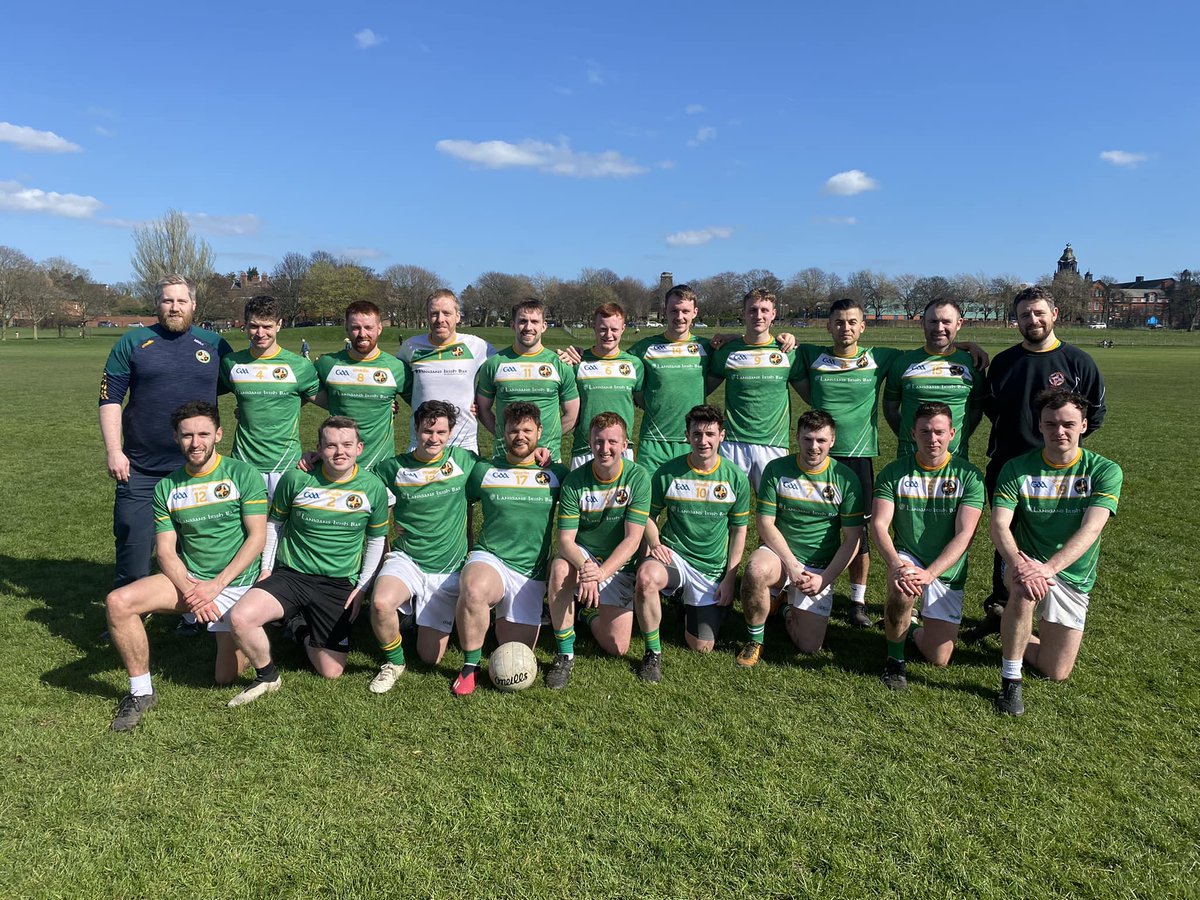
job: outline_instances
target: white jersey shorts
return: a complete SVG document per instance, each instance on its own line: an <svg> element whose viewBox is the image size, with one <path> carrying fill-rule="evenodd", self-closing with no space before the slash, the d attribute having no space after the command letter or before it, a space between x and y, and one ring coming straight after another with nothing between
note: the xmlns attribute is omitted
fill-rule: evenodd
<svg viewBox="0 0 1200 900"><path fill-rule="evenodd" d="M753 487L757 493L765 466L773 460L785 457L789 454L788 448L746 443L738 441L722 441L718 453L747 473Z"/></svg>
<svg viewBox="0 0 1200 900"><path fill-rule="evenodd" d="M697 570L672 547L672 563L665 566L668 574L668 583L661 593L669 595L682 588L682 598L685 605L692 606L708 606L715 605L718 582L712 580Z"/></svg>
<svg viewBox="0 0 1200 900"><path fill-rule="evenodd" d="M460 573L426 573L403 551L392 551L385 556L379 575L398 579L406 586L412 595L411 600L400 610L406 614L415 612L415 620L418 626L429 627L446 634L450 633L454 624L459 591Z"/></svg>
<svg viewBox="0 0 1200 900"><path fill-rule="evenodd" d="M630 610L634 595L635 573L626 571L619 571L599 584L599 605L610 606ZM595 556L583 547L578 547L584 556L599 564Z"/></svg>
<svg viewBox="0 0 1200 900"><path fill-rule="evenodd" d="M961 624L964 598L964 590L952 588L939 579L935 579L922 590L920 614L922 618L934 619L957 625ZM925 568L926 565L907 552L898 549L897 553L903 561L919 568Z"/></svg>
<svg viewBox="0 0 1200 900"><path fill-rule="evenodd" d="M271 472L269 473L261 473L267 493L268 505L273 501L273 497L277 486L284 472Z"/></svg>
<svg viewBox="0 0 1200 900"><path fill-rule="evenodd" d="M496 609L496 616L516 624L537 626L541 624L542 605L546 592L546 581L529 578L512 569L496 556L488 551L474 550L469 553L466 564L482 564L491 567L500 577L504 593Z"/></svg>
<svg viewBox="0 0 1200 900"><path fill-rule="evenodd" d="M215 598L214 602L221 614L219 621L207 623L207 630L211 632L231 632L229 614L234 606L247 591L255 585L246 585L237 587L227 587Z"/></svg>
<svg viewBox="0 0 1200 900"><path fill-rule="evenodd" d="M1090 599L1090 595L1077 590L1060 579L1051 583L1048 592L1039 605L1039 621L1052 622L1077 631L1083 631Z"/></svg>

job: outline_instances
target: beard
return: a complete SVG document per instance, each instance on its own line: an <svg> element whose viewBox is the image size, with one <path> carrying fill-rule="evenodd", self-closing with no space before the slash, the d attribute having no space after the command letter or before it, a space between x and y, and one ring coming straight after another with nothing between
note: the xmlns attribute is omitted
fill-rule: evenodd
<svg viewBox="0 0 1200 900"><path fill-rule="evenodd" d="M176 318L172 318L165 316L159 316L159 323L168 331L174 333L183 333L189 330L193 322L194 313L190 312L182 313L182 317Z"/></svg>

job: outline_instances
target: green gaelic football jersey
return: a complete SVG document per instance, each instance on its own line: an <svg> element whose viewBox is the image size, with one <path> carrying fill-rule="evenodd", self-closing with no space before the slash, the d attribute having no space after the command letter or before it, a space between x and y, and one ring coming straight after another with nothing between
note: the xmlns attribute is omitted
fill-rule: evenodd
<svg viewBox="0 0 1200 900"><path fill-rule="evenodd" d="M246 461L263 473L281 472L295 465L302 453L299 432L300 412L303 401L314 397L320 386L315 368L310 361L281 347L269 355L255 357L249 348L227 355L221 361L221 381L236 396L238 417L232 452L234 458Z"/></svg>
<svg viewBox="0 0 1200 900"><path fill-rule="evenodd" d="M359 465L342 482L327 478L322 464L313 473L290 468L281 478L274 494L270 517L285 522L277 547L276 562L299 572L334 578L356 579L361 570L365 537L385 537L389 520L388 493L382 481Z"/></svg>
<svg viewBox="0 0 1200 900"><path fill-rule="evenodd" d="M932 563L954 537L956 517L960 506L982 509L985 502L985 490L981 471L964 459L949 454L941 467L926 469L912 453L889 463L876 478L874 497L891 501L895 507L892 527L895 546L911 555L924 565ZM938 578L954 589L962 589L967 577L967 553Z"/></svg>
<svg viewBox="0 0 1200 900"><path fill-rule="evenodd" d="M599 413L612 411L620 415L625 422L628 435L633 435L634 414L633 393L643 391L644 373L642 360L622 351L608 357L599 357L589 348L583 354L575 373L580 402L579 416L573 434L572 457L589 453L590 422Z"/></svg>
<svg viewBox="0 0 1200 900"><path fill-rule="evenodd" d="M692 336L680 341L671 341L664 334L645 338L630 347L629 353L642 360L644 367L643 406L644 412L638 441L685 442L685 416L692 408L705 402L705 379L711 347L707 338Z"/></svg>
<svg viewBox="0 0 1200 900"><path fill-rule="evenodd" d="M743 338L737 338L712 351L707 374L725 381L726 432L728 440L784 448L789 447L790 413L789 382L793 377L794 353L784 353L774 339L760 345L747 343Z"/></svg>
<svg viewBox="0 0 1200 900"><path fill-rule="evenodd" d="M1018 547L1028 555L1044 562L1060 550L1081 527L1084 514L1089 507L1098 506L1116 514L1124 474L1117 464L1093 452L1081 448L1073 464L1059 468L1045 461L1042 450L1036 450L1010 460L1001 470L994 498L994 506L1015 510L1013 531ZM1057 575L1080 592L1088 593L1095 584L1101 539L1097 539L1077 561Z"/></svg>
<svg viewBox="0 0 1200 900"><path fill-rule="evenodd" d="M878 455L878 436L877 417L878 399L891 364L900 351L889 348L860 348L854 356L846 357L838 356L833 349L801 344L797 349L797 381L809 380L812 408L827 411L836 423L836 438L832 453L839 457L874 457Z"/></svg>
<svg viewBox="0 0 1200 900"><path fill-rule="evenodd" d="M603 563L625 538L625 523L645 524L650 506L651 492L650 475L638 464L622 459L620 473L608 483L597 478L591 462L574 470L564 480L559 506L558 525L559 531L576 531L575 541ZM636 555L620 571L633 571L636 567Z"/></svg>
<svg viewBox="0 0 1200 900"><path fill-rule="evenodd" d="M770 461L765 467L758 494L758 514L774 517L776 526L799 561L815 568L824 569L838 552L842 538L841 528L863 526L866 498L857 476L849 467L829 457L817 471L805 470L796 455Z"/></svg>
<svg viewBox="0 0 1200 900"><path fill-rule="evenodd" d="M481 503L483 523L476 537L475 549L489 551L516 572L536 580L545 580L553 534L554 512L568 470L558 463L542 469L535 465L511 465L506 462L492 461L476 463L467 484L468 499Z"/></svg>
<svg viewBox="0 0 1200 900"><path fill-rule="evenodd" d="M748 526L751 488L746 474L722 456L711 470L704 472L691 468L688 455L666 462L653 476L650 516L656 520L664 508L667 512L666 525L660 530L662 542L711 580L716 581L723 577L727 563L730 527Z"/></svg>
<svg viewBox="0 0 1200 900"><path fill-rule="evenodd" d="M476 393L494 400L495 426L495 451L498 459L503 456L504 411L508 404L519 401L533 402L541 412L542 437L539 446L550 449L555 460L560 459L562 435L560 404L579 397L573 367L561 361L553 351L544 348L536 353L522 355L509 346L489 358L479 370L476 383Z"/></svg>
<svg viewBox="0 0 1200 900"><path fill-rule="evenodd" d="M477 459L473 454L459 447L446 447L436 459L424 463L410 452L379 463L374 471L395 498L392 515L396 530L395 547L404 552L426 573L446 573L458 571L467 553L466 525L468 506L465 486Z"/></svg>
<svg viewBox="0 0 1200 900"><path fill-rule="evenodd" d="M947 354L936 354L922 348L901 353L891 364L884 393L885 401L900 402L901 421L898 437L898 457L915 452L916 448L911 438L915 411L921 403L935 401L946 403L952 411L952 420L956 433L949 447L951 453L967 457L969 437L968 410L982 404L985 387L982 374L974 367L970 354L962 350L955 350Z"/></svg>
<svg viewBox="0 0 1200 900"><path fill-rule="evenodd" d="M262 475L248 463L216 454L212 463L204 472L194 475L181 468L162 478L155 487L153 505L156 532L175 531L178 537L177 551L188 572L202 580L211 580L221 573L236 555L247 538L242 516L267 514L267 497ZM260 562L257 557L229 586L244 586L254 584L260 572Z"/></svg>
<svg viewBox="0 0 1200 900"><path fill-rule="evenodd" d="M352 417L358 424L364 447L359 463L363 468L370 469L383 460L394 457L396 453L393 414L393 405L395 398L409 395L411 381L407 365L391 355L376 348L372 355L362 360L353 359L348 350L321 356L316 365L316 369L327 395L329 414Z"/></svg>

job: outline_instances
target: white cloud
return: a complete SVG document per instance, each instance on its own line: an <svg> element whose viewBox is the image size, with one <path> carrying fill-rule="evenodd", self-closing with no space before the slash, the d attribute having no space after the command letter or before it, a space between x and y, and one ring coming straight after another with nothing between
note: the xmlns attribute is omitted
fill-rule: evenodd
<svg viewBox="0 0 1200 900"><path fill-rule="evenodd" d="M115 137L116 132L106 127L97 124L93 129L95 133L103 137L110 138Z"/></svg>
<svg viewBox="0 0 1200 900"><path fill-rule="evenodd" d="M259 217L253 214L221 215L213 215L205 213L195 213L185 212L189 222L199 231L217 235L230 235L239 236L256 234L259 230L261 223Z"/></svg>
<svg viewBox="0 0 1200 900"><path fill-rule="evenodd" d="M857 222L857 218L853 216L826 216L820 217L815 221L820 223L834 225L855 225Z"/></svg>
<svg viewBox="0 0 1200 900"><path fill-rule="evenodd" d="M353 261L359 261L379 259L386 257L390 254L380 248L364 247L347 247L340 250L337 255L341 258Z"/></svg>
<svg viewBox="0 0 1200 900"><path fill-rule="evenodd" d="M695 136L687 141L687 146L694 147L716 138L717 132L716 128L711 126L700 127Z"/></svg>
<svg viewBox="0 0 1200 900"><path fill-rule="evenodd" d="M665 170L670 170L676 168L676 161L667 159L657 162L653 165L657 168Z"/></svg>
<svg viewBox="0 0 1200 900"><path fill-rule="evenodd" d="M605 84L604 74L602 68L599 63L593 60L587 60L586 77L587 83L598 86Z"/></svg>
<svg viewBox="0 0 1200 900"><path fill-rule="evenodd" d="M852 196L870 190L874 190L879 187L878 182L868 176L861 170L853 169L832 175L826 182L824 188L824 193L841 196Z"/></svg>
<svg viewBox="0 0 1200 900"><path fill-rule="evenodd" d="M685 110L687 115L694 115L702 113L706 111L705 107L700 104L688 104Z"/></svg>
<svg viewBox="0 0 1200 900"><path fill-rule="evenodd" d="M732 236L734 230L729 227L711 227L703 229L677 232L669 235L665 239L667 244L674 247L687 246L696 246L708 243L715 238L726 239Z"/></svg>
<svg viewBox="0 0 1200 900"><path fill-rule="evenodd" d="M377 46L386 40L385 36L377 35L371 28L364 28L353 35L359 49L365 50Z"/></svg>
<svg viewBox="0 0 1200 900"><path fill-rule="evenodd" d="M1116 166L1135 168L1139 163L1146 161L1149 157L1148 153L1134 152L1122 150L1108 150L1100 153L1099 158L1104 161Z"/></svg>
<svg viewBox="0 0 1200 900"><path fill-rule="evenodd" d="M35 188L28 188L15 181L0 181L0 209L18 212L34 212L80 219L90 218L105 205L95 197L68 193L48 192Z"/></svg>
<svg viewBox="0 0 1200 900"><path fill-rule="evenodd" d="M54 132L37 130L27 126L14 125L8 122L0 122L0 143L9 143L22 150L33 152L49 152L53 153L72 152L80 152L82 147L61 137Z"/></svg>
<svg viewBox="0 0 1200 900"><path fill-rule="evenodd" d="M518 168L533 168L546 173L584 178L625 177L646 173L647 168L610 150L596 153L572 150L564 138L557 145L526 138L518 144L498 140L478 142L462 140L440 140L435 146L438 151L461 160L491 169Z"/></svg>

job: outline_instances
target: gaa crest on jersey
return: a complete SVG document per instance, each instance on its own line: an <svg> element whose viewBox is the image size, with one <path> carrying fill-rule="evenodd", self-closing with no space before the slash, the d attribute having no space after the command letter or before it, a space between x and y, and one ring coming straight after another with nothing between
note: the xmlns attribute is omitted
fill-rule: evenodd
<svg viewBox="0 0 1200 900"><path fill-rule="evenodd" d="M208 364L211 360L211 355L207 350L200 349L195 352L195 359L202 364Z"/></svg>
<svg viewBox="0 0 1200 900"><path fill-rule="evenodd" d="M388 379L387 373L382 370L376 370L372 375L372 379L378 384L385 384Z"/></svg>
<svg viewBox="0 0 1200 900"><path fill-rule="evenodd" d="M777 352L773 352L770 356L770 363L775 366L780 365L783 361L783 355Z"/></svg>
<svg viewBox="0 0 1200 900"><path fill-rule="evenodd" d="M726 499L729 493L729 490L725 484L717 484L713 489L713 496L720 501Z"/></svg>
<svg viewBox="0 0 1200 900"><path fill-rule="evenodd" d="M956 377L960 377L964 374L965 370L962 365L952 364L949 369L951 376Z"/></svg>
<svg viewBox="0 0 1200 900"><path fill-rule="evenodd" d="M1090 478L1086 476L1081 476L1076 478L1073 485L1075 493L1080 496L1090 496L1091 492L1090 487Z"/></svg>
<svg viewBox="0 0 1200 900"><path fill-rule="evenodd" d="M221 482L214 486L213 493L218 500L225 500L231 495L231 488L229 482Z"/></svg>
<svg viewBox="0 0 1200 900"><path fill-rule="evenodd" d="M460 345L456 345L451 351L451 356L458 358L462 357L464 353L463 347Z"/></svg>
<svg viewBox="0 0 1200 900"><path fill-rule="evenodd" d="M550 482L550 475L542 470L535 475L535 481L540 485L548 485Z"/></svg>
<svg viewBox="0 0 1200 900"><path fill-rule="evenodd" d="M277 366L272 371L272 377L277 380L283 380L287 379L289 372L288 368L283 366Z"/></svg>
<svg viewBox="0 0 1200 900"><path fill-rule="evenodd" d="M345 500L347 508L354 510L358 510L363 506L364 500L360 494L354 493L350 493Z"/></svg>
<svg viewBox="0 0 1200 900"><path fill-rule="evenodd" d="M947 496L953 496L957 491L957 482L953 479L948 478L942 483L941 490L942 493Z"/></svg>
<svg viewBox="0 0 1200 900"><path fill-rule="evenodd" d="M619 505L623 506L627 504L629 500L629 493L624 487L617 490L615 497L615 502Z"/></svg>
<svg viewBox="0 0 1200 900"><path fill-rule="evenodd" d="M447 476L451 475L454 471L454 467L453 463L448 461L442 467L441 465L440 471L442 475Z"/></svg>
<svg viewBox="0 0 1200 900"><path fill-rule="evenodd" d="M1065 374L1056 370L1049 376L1048 381L1049 386L1055 388L1061 387L1065 384L1066 378Z"/></svg>
<svg viewBox="0 0 1200 900"><path fill-rule="evenodd" d="M867 355L865 354L860 356L855 363L855 368L866 368L870 365L870 361Z"/></svg>
<svg viewBox="0 0 1200 900"><path fill-rule="evenodd" d="M835 497L836 493L832 485L826 484L824 488L821 490L821 494L828 502L833 502Z"/></svg>
<svg viewBox="0 0 1200 900"><path fill-rule="evenodd" d="M619 366L619 371L621 375L626 376L630 375L632 372L632 366L628 363L621 363Z"/></svg>
<svg viewBox="0 0 1200 900"><path fill-rule="evenodd" d="M699 345L694 343L689 343L687 346L687 351L689 354L696 355L699 353Z"/></svg>
<svg viewBox="0 0 1200 900"><path fill-rule="evenodd" d="M548 365L541 365L538 370L538 374L543 378L549 378L552 374L552 368Z"/></svg>

